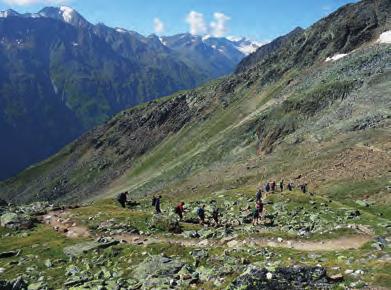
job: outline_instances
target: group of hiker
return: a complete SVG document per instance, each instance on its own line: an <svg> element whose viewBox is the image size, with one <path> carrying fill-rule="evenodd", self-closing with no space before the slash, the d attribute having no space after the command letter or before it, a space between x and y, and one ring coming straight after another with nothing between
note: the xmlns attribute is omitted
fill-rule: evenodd
<svg viewBox="0 0 391 290"><path fill-rule="evenodd" d="M268 181L270 182L266 182L263 187L264 192L273 192L277 191L277 185L276 181ZM286 186L285 185L283 178L278 184L278 187L281 193L282 192L286 189L285 188L289 190L290 191L292 191L294 187L295 187L293 182L292 181L288 182ZM299 185L300 190L304 193L308 192L307 191L307 183L303 183Z"/></svg>
<svg viewBox="0 0 391 290"><path fill-rule="evenodd" d="M267 181L263 186L259 186L256 193L255 206L252 212L252 223L254 226L258 224L260 220L264 215L264 204L263 202L264 194L274 193L277 189L277 185L276 181ZM174 212L179 218L182 222L185 211L185 202L182 201L174 207ZM200 205L197 209L197 214L200 224L206 224L206 216L205 205ZM156 214L161 214L161 200L162 196L160 195L158 196L153 196L152 201L152 205L154 208ZM292 181L288 182L286 186L283 179L278 183L278 187L281 193L286 189L291 192L295 186ZM125 208L128 201L128 192L123 192L118 195L117 199L121 206ZM219 225L219 220L220 212L219 208L215 206L212 210L211 217L215 225ZM298 187L303 193L307 193L307 183L303 183L298 185Z"/></svg>
<svg viewBox="0 0 391 290"><path fill-rule="evenodd" d="M197 214L199 221L200 224L206 224L206 220L205 205L202 205L197 208ZM175 208L174 210L175 214L177 214L180 220L183 220L183 216L185 212L185 202L181 201ZM217 225L219 224L219 209L216 207L214 207L212 211L212 212L211 216L216 226Z"/></svg>
<svg viewBox="0 0 391 290"><path fill-rule="evenodd" d="M262 189L262 186L259 187L256 193L256 202L255 206L253 210L253 219L252 224L254 225L258 224L261 217L264 216L264 204L262 199L263 195L263 193L273 193L278 190L277 189L277 185L276 181L269 181L264 184ZM287 183L286 187L283 179L282 178L278 184L281 193L285 190L285 187L288 191L292 191L295 186L293 182L291 181ZM307 193L307 183L303 183L298 186L303 193Z"/></svg>

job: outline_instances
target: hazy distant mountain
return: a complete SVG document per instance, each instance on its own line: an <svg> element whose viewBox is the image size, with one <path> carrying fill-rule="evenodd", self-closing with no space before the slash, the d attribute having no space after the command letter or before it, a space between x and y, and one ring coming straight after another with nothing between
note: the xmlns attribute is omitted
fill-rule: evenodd
<svg viewBox="0 0 391 290"><path fill-rule="evenodd" d="M164 45L179 53L192 67L196 67L203 72L214 77L218 77L222 75L231 73L242 59L249 54L256 51L259 45L244 38L237 39L219 38L207 36L196 36L186 33L160 38Z"/></svg>
<svg viewBox="0 0 391 290"><path fill-rule="evenodd" d="M21 14L12 10L0 12L0 132L2 139L0 146L0 180L10 176L27 166L49 156L90 128L105 121L114 114L126 108L184 89L192 88L206 81L232 72L245 54L227 39L210 39L203 41L200 37L186 36L190 39L197 39L201 42L196 47L178 43L178 47L170 46L171 38L160 39L154 35L145 37L135 32L117 28L111 28L101 24L93 25L72 8L62 6L58 8L48 7L36 13ZM222 45L217 45L213 43L221 41ZM173 35L172 39L181 38Z"/></svg>

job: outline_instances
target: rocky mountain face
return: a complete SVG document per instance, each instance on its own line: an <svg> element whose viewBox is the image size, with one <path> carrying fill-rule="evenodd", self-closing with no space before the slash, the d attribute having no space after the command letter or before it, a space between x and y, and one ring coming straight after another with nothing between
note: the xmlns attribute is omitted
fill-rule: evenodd
<svg viewBox="0 0 391 290"><path fill-rule="evenodd" d="M192 88L210 79L231 73L236 65L245 55L238 50L232 49L222 52L215 50L212 58L199 61L199 53L191 48L184 48L179 51L164 45L159 38L153 35L148 37L122 29L113 29L102 24L92 25L76 11L68 7L48 7L37 13L20 14L12 10L4 11L0 13L0 58L2 65L0 69L0 134L4 137L0 149L0 180L9 177L25 167L49 156L90 128L102 123L123 109L170 94L178 90ZM212 47L203 44L208 52Z"/></svg>
<svg viewBox="0 0 391 290"><path fill-rule="evenodd" d="M114 195L122 190L128 190L136 196L156 192L183 194L207 192L257 183L260 178L297 178L298 182L305 180L321 191L328 186L348 180L353 184L376 180L375 184L383 184L386 169L390 162L387 152L390 147L388 135L391 113L389 109L391 48L383 36L391 29L390 17L391 3L385 0L363 1L342 8L303 31L299 29L278 43L273 51L262 48L241 64L236 74L192 90L183 92L122 112L98 128L89 132L49 159L0 184L2 198L18 202L37 200L53 200L74 201Z"/></svg>

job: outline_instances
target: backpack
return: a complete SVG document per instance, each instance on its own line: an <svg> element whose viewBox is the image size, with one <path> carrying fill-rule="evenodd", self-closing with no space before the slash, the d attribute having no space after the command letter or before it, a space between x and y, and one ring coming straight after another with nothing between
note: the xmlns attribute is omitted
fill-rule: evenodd
<svg viewBox="0 0 391 290"><path fill-rule="evenodd" d="M219 211L216 207L214 210L213 208L212 215L214 217L218 217L219 215Z"/></svg>
<svg viewBox="0 0 391 290"><path fill-rule="evenodd" d="M204 215L204 209L202 208L198 208L197 210L197 214L200 216Z"/></svg>
<svg viewBox="0 0 391 290"><path fill-rule="evenodd" d="M119 202L124 201L126 200L126 196L125 193L120 193L117 195L117 199Z"/></svg>
<svg viewBox="0 0 391 290"><path fill-rule="evenodd" d="M157 199L158 198L154 197L152 199L152 206L155 206L156 204Z"/></svg>

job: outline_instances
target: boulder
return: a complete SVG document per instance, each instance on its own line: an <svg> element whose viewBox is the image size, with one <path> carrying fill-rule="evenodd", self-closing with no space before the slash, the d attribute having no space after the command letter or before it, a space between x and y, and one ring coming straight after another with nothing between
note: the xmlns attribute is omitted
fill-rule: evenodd
<svg viewBox="0 0 391 290"><path fill-rule="evenodd" d="M308 289L330 289L332 281L326 274L326 270L321 267L296 267L278 268L273 272L271 272L266 269L260 269L253 266L249 266L246 271L231 283L228 289Z"/></svg>
<svg viewBox="0 0 391 290"><path fill-rule="evenodd" d="M12 281L0 280L0 289L5 290L23 290L27 289L27 284L23 279L22 277L18 277L18 278Z"/></svg>
<svg viewBox="0 0 391 290"><path fill-rule="evenodd" d="M106 248L115 245L119 243L119 241L117 240L100 240L98 241L93 241L80 243L72 246L65 247L63 251L67 256L71 256L76 257L80 256L88 252L98 249Z"/></svg>
<svg viewBox="0 0 391 290"><path fill-rule="evenodd" d="M132 273L132 276L136 279L140 281L144 281L148 277L152 275L155 277L167 278L177 274L181 270L184 265L184 263L178 260L156 255L157 256L151 256L147 258L136 267Z"/></svg>
<svg viewBox="0 0 391 290"><path fill-rule="evenodd" d="M239 245L239 241L235 240L232 240L228 242L227 245L229 248L234 248L238 246Z"/></svg>
<svg viewBox="0 0 391 290"><path fill-rule="evenodd" d="M16 251L12 251L2 252L0 254L0 258L7 258L15 256L18 256L20 254L20 250Z"/></svg>
<svg viewBox="0 0 391 290"><path fill-rule="evenodd" d="M176 218L172 216L166 216L159 214L155 214L150 221L150 228L155 229L157 229L166 232L176 233L178 234L182 232L181 226Z"/></svg>
<svg viewBox="0 0 391 290"><path fill-rule="evenodd" d="M0 199L0 207L4 207L8 206L8 202L4 201L6 200Z"/></svg>
<svg viewBox="0 0 391 290"><path fill-rule="evenodd" d="M195 267L198 267L201 261L207 259L209 254L207 253L209 252L203 249L197 249L193 251L192 250L191 255L194 259L194 263Z"/></svg>
<svg viewBox="0 0 391 290"><path fill-rule="evenodd" d="M199 275L200 280L204 282L213 280L217 275L217 271L213 268L205 267L206 266L201 266L197 268L196 271Z"/></svg>
<svg viewBox="0 0 391 290"><path fill-rule="evenodd" d="M356 200L355 203L360 206L363 207L369 207L369 203L365 201L361 200Z"/></svg>
<svg viewBox="0 0 391 290"><path fill-rule="evenodd" d="M1 216L0 221L0 225L7 228L14 229L29 229L33 227L34 221L29 215L12 213L6 213Z"/></svg>

